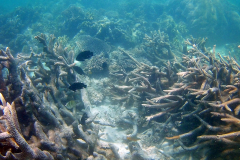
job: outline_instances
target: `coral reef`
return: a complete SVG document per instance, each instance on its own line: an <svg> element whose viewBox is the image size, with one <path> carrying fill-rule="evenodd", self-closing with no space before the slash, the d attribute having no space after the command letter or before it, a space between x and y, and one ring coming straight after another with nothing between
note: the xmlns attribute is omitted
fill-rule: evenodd
<svg viewBox="0 0 240 160"><path fill-rule="evenodd" d="M63 32L70 37L72 37L76 34L77 34L79 30L79 26L85 21L89 20L85 14L82 8L73 5L71 6L70 6L62 12L62 16L64 20L64 22L62 26L62 31L60 32Z"/></svg>
<svg viewBox="0 0 240 160"><path fill-rule="evenodd" d="M150 53L151 54L146 54L147 58L153 61L162 61L162 59L171 59L175 57L174 53L172 52L171 47L169 42L169 38L167 34L159 30L157 31L151 32L151 36L148 36L146 33L144 39L146 42L144 43L146 52Z"/></svg>
<svg viewBox="0 0 240 160"><path fill-rule="evenodd" d="M104 53L102 53L100 54L95 56L89 60L85 68L84 69L89 75L89 76L93 75L97 78L101 78L103 75L104 77L108 75L109 71L108 72L109 68L109 59L104 57Z"/></svg>
<svg viewBox="0 0 240 160"><path fill-rule="evenodd" d="M28 26L30 24L35 22L39 19L39 15L37 14L39 10L38 8L37 8L18 7L11 13L9 13L5 15L0 15L0 21L2 25L0 27L1 31L0 32L0 43L10 45L9 47L13 48L14 49L18 49L21 45L17 43L16 44L14 39L17 37L18 33L19 34L25 30Z"/></svg>
<svg viewBox="0 0 240 160"><path fill-rule="evenodd" d="M119 45L128 48L132 47L136 41L133 41L137 39L132 38L132 34L137 34L135 30L135 33L132 33L132 30L128 29L125 29L125 26L132 22L125 22L124 20L114 19L115 18L109 19L108 17L104 16L102 18L92 24L91 28L95 28L97 32L96 31L93 35L102 40L110 43L113 45ZM119 22L120 20L120 24Z"/></svg>
<svg viewBox="0 0 240 160"><path fill-rule="evenodd" d="M92 42L102 42L102 52L94 55L86 64L87 69L95 70L93 75L104 69L103 64L108 62L110 76L106 75L99 79L78 74L74 68L76 64L74 60L76 48L66 48L66 37L55 38L54 35L47 36L43 34L34 37L38 42L42 44L43 52L36 54L33 49L30 55L18 54L16 58L11 55L9 47L5 51L1 50L0 62L1 72L1 93L0 98L2 103L1 108L0 138L2 142L1 159L64 159L69 158L74 159L146 159L169 159L192 158L199 159L203 158L232 159L239 155L238 149L239 121L239 74L240 66L232 55L222 57L216 50L216 45L210 50L205 47L206 39L199 39L191 38L185 40L185 45L182 54L175 55L172 60L161 60L161 65L156 63L159 67L141 62L134 57L130 51L134 51L143 55L145 50L139 49L125 50L121 48L110 53L109 57L115 57L115 61L104 57L104 53L108 53L109 46L97 39L87 37ZM74 92L68 89L69 85L77 81L81 81L87 84L89 88ZM93 106L103 104L116 105L111 109L105 106ZM131 62L132 68L127 70L126 62ZM121 128L117 136L116 131ZM78 47L85 46L80 43ZM170 47L167 53L171 53Z"/></svg>
<svg viewBox="0 0 240 160"><path fill-rule="evenodd" d="M220 43L233 38L238 40L239 24L239 19L238 9L228 2L221 0L190 0L171 0L166 3L146 0L140 2L133 0L115 2L101 1L54 1L51 6L41 6L30 8L18 8L12 13L5 16L0 15L0 44L0 74L0 159L6 160L13 159L52 159L61 160L70 159L75 160L84 159L91 160L108 159L112 160L159 159L224 159L228 160L239 159L239 145L240 101L239 80L240 67L238 53L240 52L238 44L225 44L225 50L220 54L215 46L207 48L206 44ZM91 51L94 55L89 59L81 62L76 60L76 55L83 51ZM68 87L76 82L82 82L88 86L84 89L73 91ZM212 38L192 38L207 36Z"/></svg>
<svg viewBox="0 0 240 160"><path fill-rule="evenodd" d="M207 36L212 39L212 43L228 43L234 39L239 38L236 36L239 32L239 23L240 17L238 13L239 9L228 1L220 0L214 0L210 1L206 0L185 0L181 1L175 0L171 0L168 5L168 13L176 19L180 20L186 23L190 32L194 37ZM231 30L235 30L235 32L227 32Z"/></svg>
<svg viewBox="0 0 240 160"><path fill-rule="evenodd" d="M56 42L54 43L55 38L52 34L48 44L46 41L46 36L44 34L35 37L39 42L43 44L43 52L39 54L32 52L30 56L19 54L15 59L11 54L8 47L5 52L1 50L1 67L8 69L8 76L1 75L1 91L6 98L6 102L1 93L0 97L2 103L1 108L1 131L0 135L1 139L1 159L65 159L69 158L74 159L85 159L93 154L95 159L104 158L107 154L102 151L99 154L96 148L98 141L98 124L92 124L96 116L91 114L91 104L88 99L88 95L86 91L82 90L82 92L74 93L68 89L68 85L80 78L72 68L75 64L72 59L73 55L70 50L67 54L64 49ZM81 107L78 105L76 111L69 110L64 106L68 102L78 98L75 96L80 96L83 102ZM79 114L82 106L85 114ZM111 155L112 151L109 149L108 153ZM12 101L11 106L8 102Z"/></svg>
<svg viewBox="0 0 240 160"><path fill-rule="evenodd" d="M112 85L109 89L113 101L125 102L123 105L127 106L140 103L145 111L139 113L139 120L136 127L141 130L144 127L150 128L144 132L136 134L141 140L145 147L155 145L162 149L161 153L168 157L179 158L183 156L186 158L190 157L198 159L204 158L227 159L235 159L239 156L238 147L239 139L237 138L239 134L239 129L238 125L239 119L239 65L235 59L230 55L223 58L219 53L215 53L216 45L211 52L205 48L205 40L187 39L185 43L193 48L187 50L186 54L183 54L181 61L166 62L164 70L154 66L150 66L143 63L140 63L129 56L136 64L137 68L130 72L117 74L110 74L114 77L123 76L119 79L118 84ZM141 123L142 116L145 116L145 123ZM135 122L131 119L131 123ZM199 154L192 154L197 152Z"/></svg>
<svg viewBox="0 0 240 160"><path fill-rule="evenodd" d="M105 55L110 52L111 48L108 44L101 40L97 38L94 38L88 35L81 35L79 34L74 37L74 40L78 48L78 51L89 50L93 52L95 53L93 54L99 54L104 53L104 55Z"/></svg>
<svg viewBox="0 0 240 160"><path fill-rule="evenodd" d="M111 57L110 56L112 63L110 66L110 71L112 71L112 73L117 72L121 70L130 71L134 69L135 69L136 65L131 59L128 59L130 58L123 53L126 53L119 50L116 50L110 53Z"/></svg>

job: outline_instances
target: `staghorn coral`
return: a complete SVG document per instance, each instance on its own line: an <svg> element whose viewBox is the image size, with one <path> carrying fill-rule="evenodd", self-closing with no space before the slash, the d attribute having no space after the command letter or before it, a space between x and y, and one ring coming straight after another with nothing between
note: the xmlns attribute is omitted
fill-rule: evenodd
<svg viewBox="0 0 240 160"><path fill-rule="evenodd" d="M32 148L25 140L22 135L21 132L18 121L17 116L15 109L15 105L13 102L11 105L5 101L4 97L0 93L0 98L3 105L0 107L2 108L4 113L3 118L7 120L6 121L7 131L1 133L0 135L1 139L12 138L14 139L16 148L19 148L22 152L19 154L12 154L9 150L5 157L1 155L1 158L4 159L12 158L17 159L34 159L38 160L42 159L47 160L53 160L53 156L48 152L46 151L42 151L38 148L36 147Z"/></svg>
<svg viewBox="0 0 240 160"><path fill-rule="evenodd" d="M145 34L145 39L144 37L145 42L145 44L144 42L146 52L151 53L145 55L147 58L153 60L156 64L156 60L162 62L162 59L171 59L175 57L174 53L172 52L171 47L169 42L169 38L167 34L158 30L157 32L156 30L153 32L151 32L151 36L147 36L149 35Z"/></svg>
<svg viewBox="0 0 240 160"><path fill-rule="evenodd" d="M180 32L182 36L183 35L187 33L188 32L187 27L183 21L182 21L178 23L176 23L173 17L165 12L158 17L160 18L157 18L157 22L158 26L161 26L155 29L161 28L161 31L164 31L164 33L168 34L170 40L173 40L174 36L176 39L178 36L180 36ZM181 40L183 39L178 39Z"/></svg>
<svg viewBox="0 0 240 160"><path fill-rule="evenodd" d="M8 47L5 52L1 50L1 66L7 68L9 76L1 75L1 80L8 83L3 83L2 93L8 97L7 101L11 100L13 105L7 104L2 96L2 102L1 111L5 111L2 117L0 132L2 142L0 144L4 146L0 151L2 159L85 159L94 155L96 159L100 157L105 158L101 151L97 150L96 147L98 144L98 124L92 124L98 114L91 114L91 103L89 102L87 92L74 93L68 89L69 84L80 78L71 67L74 66L72 50L65 54L66 50L62 49L62 44L54 43L55 37L51 36L49 43L46 42L46 38L43 34L35 37L39 42L43 44L43 53L39 54L32 52L30 56L20 54L14 59ZM80 108L77 108L77 112L67 110L65 106L66 102L77 99L76 95L82 97L83 107L87 116L79 114ZM78 142L81 138L86 143L83 145ZM112 151L110 149L107 156L111 156ZM13 108L15 106L16 110Z"/></svg>
<svg viewBox="0 0 240 160"><path fill-rule="evenodd" d="M5 51L1 51L1 62L2 72L8 71L9 76L2 74L0 80L8 83L1 83L3 87L1 92L8 97L7 101L12 101L15 105L18 118L13 116L15 111L3 112L11 118L1 120L1 134L4 147L0 151L3 157L22 157L24 153L33 158L51 156L55 159L81 159L119 158L117 148L112 145L111 136L103 132L106 129L117 127L123 130L121 136L115 135L123 143L128 143L132 158L137 157L141 158L148 157L154 159L152 155L145 156L145 152L149 153L151 148L156 151L167 159L193 158L197 159L214 157L218 158L233 159L238 157L239 129L239 63L230 55L225 57L215 53L216 46L213 47L212 52L205 48L206 39L187 39L185 44L191 46L182 56L171 61L164 61L161 67L148 65L135 59L130 52L120 48L116 53L120 53L127 57L137 67L129 72L121 68L116 72L110 73L110 79L106 79L96 82L92 79L78 75L72 68L74 64L74 52L70 49L64 49L63 43L55 42L55 37L51 36L48 44L46 36L40 35L35 38L43 44L43 51L40 55L33 52L28 56L19 54L15 59L11 54L9 48ZM119 105L114 116L108 116L108 121L103 121L104 115L110 115L107 111L100 114L96 110L103 107L93 107L92 102L101 103L106 95L110 96L110 101ZM86 81L92 85L88 88L74 93L68 89L69 84L77 80ZM69 102L79 100L81 96L81 106L76 106L76 110L69 110L64 106ZM14 137L7 126L9 122L18 120L20 124L14 122L13 131L19 133ZM22 141L26 141L23 146L18 145L20 136ZM2 100L1 111L8 105ZM106 136L105 144L99 139ZM24 147L29 147L29 153L25 152ZM93 95L94 91L102 95ZM89 92L91 86L95 89ZM108 86L107 90L100 90ZM90 92L91 97L87 97Z"/></svg>
<svg viewBox="0 0 240 160"><path fill-rule="evenodd" d="M135 134L141 139L141 144L144 144L144 148L154 145L163 148L160 152L168 158L194 158L199 159L203 158L228 159L238 158L239 128L238 124L239 120L239 65L235 59L230 55L223 58L219 53L215 53L216 45L211 52L205 48L206 39L202 39L198 41L193 39L186 39L186 45L192 46L182 57L181 61L174 60L165 64L165 71L154 66L149 66L143 63L137 61L125 51L121 50L126 55L135 62L137 67L132 72L121 72L110 75L118 78L118 84L112 85L109 88L112 100L122 102L125 107L141 103L141 106L145 108L145 112L139 112L139 119L145 118L145 123L137 123L138 130L145 127L150 128L142 133ZM200 154L193 154L197 152Z"/></svg>
<svg viewBox="0 0 240 160"><path fill-rule="evenodd" d="M137 65L133 61L123 54L121 53L124 53L119 50L116 51L114 51L110 53L112 60L113 58L111 65L109 66L110 70L110 72L116 72L121 70L122 69L126 71L130 71L134 69L136 66Z"/></svg>
<svg viewBox="0 0 240 160"><path fill-rule="evenodd" d="M12 101L18 96L21 94L22 82L20 82L17 71L17 63L15 60L15 59L10 52L10 50L7 46L6 51L1 50L0 53L1 57L0 58L1 63L0 65L1 73L0 77L1 85L0 89L1 89L4 96L7 100L8 101ZM4 68L7 73L7 74L5 77L3 74Z"/></svg>

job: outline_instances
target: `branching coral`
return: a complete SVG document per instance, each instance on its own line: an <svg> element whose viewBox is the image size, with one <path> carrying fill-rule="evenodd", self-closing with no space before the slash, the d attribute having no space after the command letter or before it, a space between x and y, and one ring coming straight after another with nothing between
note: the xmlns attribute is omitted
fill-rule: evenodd
<svg viewBox="0 0 240 160"><path fill-rule="evenodd" d="M2 95L1 99L2 103L1 110L4 114L2 117L0 128L1 145L5 147L0 151L2 159L65 159L69 158L74 159L85 159L91 155L95 154L103 158L110 155L99 153L96 147L98 144L98 124L93 124L97 114L92 115L90 111L91 105L88 100L88 96L86 92L79 93L74 93L68 89L68 85L80 78L72 68L75 64L73 61L73 51L66 52L59 43L54 43L55 36L51 36L49 43L46 42L46 37L43 35L34 37L43 45L43 53L37 54L33 52L28 56L20 54L14 59L8 47L5 51L1 51L1 67L8 69L8 76L1 74L2 88L2 94L7 97L7 101L12 101L12 105L6 102ZM80 106L77 107L78 112L68 110L65 106L67 102L77 100L76 96L81 96L86 116L79 114ZM85 141L85 145L79 144L78 139ZM19 115L17 119L17 114Z"/></svg>
<svg viewBox="0 0 240 160"><path fill-rule="evenodd" d="M1 58L0 56L1 64L1 81L1 88L0 88L2 91L7 100L12 101L18 96L19 96L21 92L20 91L22 87L22 84L19 79L17 71L17 63L15 60L15 59L10 52L10 50L7 46L6 51L1 50L0 52ZM8 74L6 80L5 78L2 71L5 69L7 69Z"/></svg>
<svg viewBox="0 0 240 160"><path fill-rule="evenodd" d="M151 36L149 36L145 34L145 37L146 43L144 44L146 47L147 52L151 54L147 54L148 58L151 59L159 61L162 61L162 59L171 59L175 57L174 53L172 52L171 47L169 41L168 35L165 33L159 30L151 33Z"/></svg>
<svg viewBox="0 0 240 160"><path fill-rule="evenodd" d="M112 94L112 99L119 102L123 101L128 102L131 98L132 103L124 104L127 106L141 103L144 108L149 112L145 117L147 122L144 126L149 125L153 128L160 128L159 131L153 129L151 136L147 140L143 140L145 145L151 145L158 142L159 146L169 145L161 151L165 154L173 157L177 157L186 152L190 157L193 152L197 151L205 154L194 155L195 158L199 158L205 156L209 158L213 156L234 159L234 153L238 153L239 120L239 65L234 58L229 55L228 57L222 57L219 53L215 54L215 45L212 52L208 51L205 47L205 38L199 41L193 40L186 40L186 45L193 46L182 57L181 61L170 62L166 63L165 70L161 71L158 67L153 66L149 66L143 63L133 60L136 64L137 68L128 73L124 72L110 75L119 77L121 74L122 80L119 79L119 85L115 85L111 86L110 91ZM136 127L141 128L142 123L138 123ZM146 134L137 134L137 136L143 136ZM129 56L130 60L135 58Z"/></svg>
<svg viewBox="0 0 240 160"><path fill-rule="evenodd" d="M11 154L11 151L7 151L9 152L5 155L7 156L2 156L3 159L7 159L11 157L15 159L29 159L27 158L34 159L41 159L48 160L53 159L53 157L49 152L45 151L41 151L39 148L35 147L33 148L26 142L21 133L15 108L15 104L13 102L11 105L5 101L4 97L0 93L0 98L3 105L0 107L3 109L4 115L3 117L6 121L7 128L6 131L0 134L1 139L12 138L14 139L13 143L14 143L15 140L15 146L21 150L22 151L21 154Z"/></svg>

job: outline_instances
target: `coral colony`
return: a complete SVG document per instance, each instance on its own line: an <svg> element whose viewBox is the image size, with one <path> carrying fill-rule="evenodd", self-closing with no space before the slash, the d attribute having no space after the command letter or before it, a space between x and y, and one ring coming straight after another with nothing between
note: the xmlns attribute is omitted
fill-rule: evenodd
<svg viewBox="0 0 240 160"><path fill-rule="evenodd" d="M121 104L125 109L122 115L115 118L112 124L97 121L98 113L91 113L92 107L87 91L83 83L75 83L75 80L80 78L73 68L75 64L73 54L67 52L54 42L55 37L51 36L48 45L43 34L35 37L43 46L42 54L31 53L29 57L19 54L15 59L11 54L10 49L1 50L1 69L8 69L8 75L1 74L1 93L0 98L2 103L1 108L1 131L0 135L1 143L1 159L64 159L68 158L77 159L121 159L118 148L109 140L102 140L100 132L104 126L116 127L126 129L123 125L130 125L122 139L127 145L131 153L129 158L149 159L151 155L147 154L146 149L151 146L158 146L158 153L167 159L171 159L182 156L190 156L197 151L207 157L211 157L214 152L219 151L219 156L225 156L239 151L239 126L240 120L238 116L240 111L239 76L240 66L232 55L224 57L215 53L216 45L211 52L204 47L205 40L187 39L184 47L191 46L181 58L171 54L175 58L164 62L161 69L138 61L127 51L118 47L118 52L135 63L135 69L129 72L122 70L109 72L109 83L106 88L111 101ZM83 113L80 117L73 106L77 104L70 102L80 96ZM69 84L82 85L75 93L69 89ZM131 109L130 105L142 107L142 111L135 111ZM173 53L169 48L166 54ZM70 107L66 107L67 102Z"/></svg>
<svg viewBox="0 0 240 160"><path fill-rule="evenodd" d="M116 12L94 11L99 14L104 12L107 16L100 16L95 19L96 13L86 12L80 7L74 6L66 7L57 20L65 19L60 28L58 35L67 35L62 37L55 37L45 25L41 35L41 27L34 26L38 31L35 37L28 41L23 41L24 36L19 34L14 42L10 43L17 31L7 31L0 35L1 40L9 36L5 41L12 46L4 48L0 44L0 160L184 160L188 159L205 160L239 160L240 152L240 67L238 56L240 47L237 43L233 52L228 44L230 52L218 51L216 45L207 48L208 41L217 41L206 38L194 38L194 36L179 36L187 31L186 26L183 22L177 24L168 13L162 13L156 21L150 25L141 19L136 18L145 10L155 10L149 5L145 4L125 15L132 20L130 24ZM199 25L203 25L209 34L218 27L222 30L216 15L224 20L224 24L237 19L225 17L233 14L225 14L226 10L216 9L215 6L220 6L220 1L212 1L211 6L207 0L195 1L186 0L180 1L173 0L168 4L177 11L173 17L180 13L193 24L185 23L190 26L190 30L198 31ZM1 30L15 28L21 21L22 14L38 15L37 9L24 12L17 8L18 15L15 20L9 19ZM196 3L208 6L206 13L200 17ZM213 25L211 30L201 22L208 18L209 14ZM26 43L30 49L22 49L22 52L14 53L21 46L18 42ZM156 5L156 15L160 14L161 5ZM126 5L124 9L132 8L131 4ZM151 15L143 14L147 17L151 20ZM190 14L190 10L197 11ZM196 15L201 18L195 20ZM69 42L67 37L72 37ZM18 30L23 30L23 26Z"/></svg>

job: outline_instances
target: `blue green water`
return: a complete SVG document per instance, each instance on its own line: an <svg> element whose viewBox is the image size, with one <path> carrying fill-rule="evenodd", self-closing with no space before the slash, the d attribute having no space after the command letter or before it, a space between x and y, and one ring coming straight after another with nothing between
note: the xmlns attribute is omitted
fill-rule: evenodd
<svg viewBox="0 0 240 160"><path fill-rule="evenodd" d="M40 32L43 33L54 34L58 36L66 35L71 38L81 31L88 35L96 36L98 26L96 26L99 20L106 18L119 24L118 28L126 32L126 34L134 34L129 32L130 28L133 28L136 23L144 23L145 28L139 29L140 34L143 35L158 29L162 30L168 34L171 40L181 37L186 38L191 35L197 38L202 37L209 37L209 45L218 44L222 45L230 43L237 43L240 39L238 35L240 34L240 2L235 0L213 0L209 1L205 0L185 0L181 1L177 0L164 0L160 1L148 0L117 0L113 1L109 0L91 0L93 1L85 0L43 0L35 1L25 0L27 1L13 0L5 1L1 0L0 27L0 44L11 47L19 53L24 44L20 44L16 41L17 35L26 37L26 29L32 29L31 35L33 36ZM111 38L107 38L101 35L98 38L111 43ZM82 11L71 10L71 6L77 7ZM133 41L134 46L143 41ZM15 48L12 43L19 45ZM134 39L134 37L129 36L130 39ZM78 13L73 13L76 11L84 14ZM121 39L115 43L120 43ZM85 27L88 22L88 28ZM140 39L144 37L137 37ZM80 16L86 16L81 18Z"/></svg>

